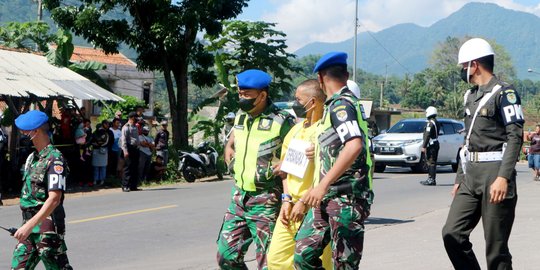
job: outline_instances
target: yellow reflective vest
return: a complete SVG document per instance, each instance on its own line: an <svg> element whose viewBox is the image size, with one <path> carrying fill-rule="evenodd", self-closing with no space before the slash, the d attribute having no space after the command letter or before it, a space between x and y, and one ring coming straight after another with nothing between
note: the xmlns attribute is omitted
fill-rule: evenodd
<svg viewBox="0 0 540 270"><path fill-rule="evenodd" d="M247 113L243 113L236 116L234 128L234 146L235 150L234 163L234 177L237 187L246 191L266 191L272 189L276 184L271 166L278 161L283 140L285 136L291 128L293 124L293 119L291 115L286 112L282 111L270 103L265 111L260 115L253 118Z"/></svg>

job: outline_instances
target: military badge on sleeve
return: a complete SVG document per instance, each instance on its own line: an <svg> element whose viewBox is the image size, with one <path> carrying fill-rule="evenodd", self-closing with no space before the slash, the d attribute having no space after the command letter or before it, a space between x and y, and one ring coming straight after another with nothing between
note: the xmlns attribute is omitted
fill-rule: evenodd
<svg viewBox="0 0 540 270"><path fill-rule="evenodd" d="M64 170L63 166L61 165L54 165L53 170L54 168L54 172L58 174L62 174Z"/></svg>
<svg viewBox="0 0 540 270"><path fill-rule="evenodd" d="M520 123L520 124L524 123L524 116L521 104L520 98L516 91L511 89L501 92L501 98L500 111L503 121L505 125L516 123Z"/></svg>
<svg viewBox="0 0 540 270"><path fill-rule="evenodd" d="M343 121L345 121L347 119L348 115L346 110L341 110L337 112L336 111L336 116L338 120Z"/></svg>

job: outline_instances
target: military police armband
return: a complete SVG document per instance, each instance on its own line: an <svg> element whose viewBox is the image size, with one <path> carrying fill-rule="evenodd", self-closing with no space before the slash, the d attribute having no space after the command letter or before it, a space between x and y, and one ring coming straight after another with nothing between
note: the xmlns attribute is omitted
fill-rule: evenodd
<svg viewBox="0 0 540 270"><path fill-rule="evenodd" d="M519 95L515 90L511 89L501 90L500 95L501 95L500 112L502 119L505 125L516 123L524 123L524 116Z"/></svg>

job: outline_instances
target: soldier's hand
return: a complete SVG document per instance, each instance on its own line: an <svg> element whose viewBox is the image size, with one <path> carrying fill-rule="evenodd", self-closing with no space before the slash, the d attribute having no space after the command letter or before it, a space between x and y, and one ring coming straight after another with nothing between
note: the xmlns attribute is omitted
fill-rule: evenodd
<svg viewBox="0 0 540 270"><path fill-rule="evenodd" d="M272 166L273 174L280 177L281 179L285 179L287 177L287 173L283 171L281 171L281 162L277 163Z"/></svg>
<svg viewBox="0 0 540 270"><path fill-rule="evenodd" d="M234 150L229 150L231 151L226 151L226 154L224 158L226 163L226 164L230 164L231 161L234 156L235 152Z"/></svg>
<svg viewBox="0 0 540 270"><path fill-rule="evenodd" d="M291 206L292 204L288 202L283 202L280 210L279 217L279 218L283 225L288 226L289 226L290 220Z"/></svg>
<svg viewBox="0 0 540 270"><path fill-rule="evenodd" d="M456 197L455 196L460 185L459 182L458 184L454 184L454 185L451 192L452 197Z"/></svg>
<svg viewBox="0 0 540 270"><path fill-rule="evenodd" d="M322 200L327 191L327 188L323 187L325 186L320 184L319 185L315 187L309 192L304 201L305 201L306 205L312 207L317 208L319 207Z"/></svg>
<svg viewBox="0 0 540 270"><path fill-rule="evenodd" d="M422 148L421 151L422 153L426 153L426 148Z"/></svg>
<svg viewBox="0 0 540 270"><path fill-rule="evenodd" d="M311 144L310 147L306 148L306 153L305 151L306 156L308 159L308 160L312 161L314 159L315 153L315 149L314 144Z"/></svg>
<svg viewBox="0 0 540 270"><path fill-rule="evenodd" d="M497 177L495 181L491 184L490 189L490 203L495 204L497 204L501 202L505 199L507 193L508 183L507 179L502 177Z"/></svg>
<svg viewBox="0 0 540 270"><path fill-rule="evenodd" d="M32 231L33 228L29 226L26 226L29 224L27 223L25 224L17 230L13 236L19 241L21 242L26 240Z"/></svg>
<svg viewBox="0 0 540 270"><path fill-rule="evenodd" d="M293 222L298 222L302 221L305 215L306 206L305 205L302 201L298 201L294 206L291 211L290 220Z"/></svg>

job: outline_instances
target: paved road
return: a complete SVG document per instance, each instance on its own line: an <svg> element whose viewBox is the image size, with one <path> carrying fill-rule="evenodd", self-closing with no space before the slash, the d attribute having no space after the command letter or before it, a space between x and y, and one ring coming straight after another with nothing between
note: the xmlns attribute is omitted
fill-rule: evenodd
<svg viewBox="0 0 540 270"><path fill-rule="evenodd" d="M233 181L227 181L184 184L130 193L114 192L98 195L88 195L65 200L68 225L66 239L69 250L69 258L76 269L216 269L215 258L215 241L227 203ZM440 229L445 218L451 199L449 194L454 176L449 167L439 167L438 187L423 187L417 183L426 176L409 173L408 169L392 168L374 178L376 194L371 216L367 221L366 248L362 268L369 269L450 269L450 265L444 254L440 237ZM0 269L8 269L10 257L15 241L6 234L0 232ZM17 206L0 207L0 226L13 226L20 223L20 212ZM518 165L519 183L526 187L535 186L525 165ZM438 266L423 263L424 254L434 254L429 259ZM253 253L247 255L248 265L254 269ZM478 257L482 258L482 250L478 250Z"/></svg>

